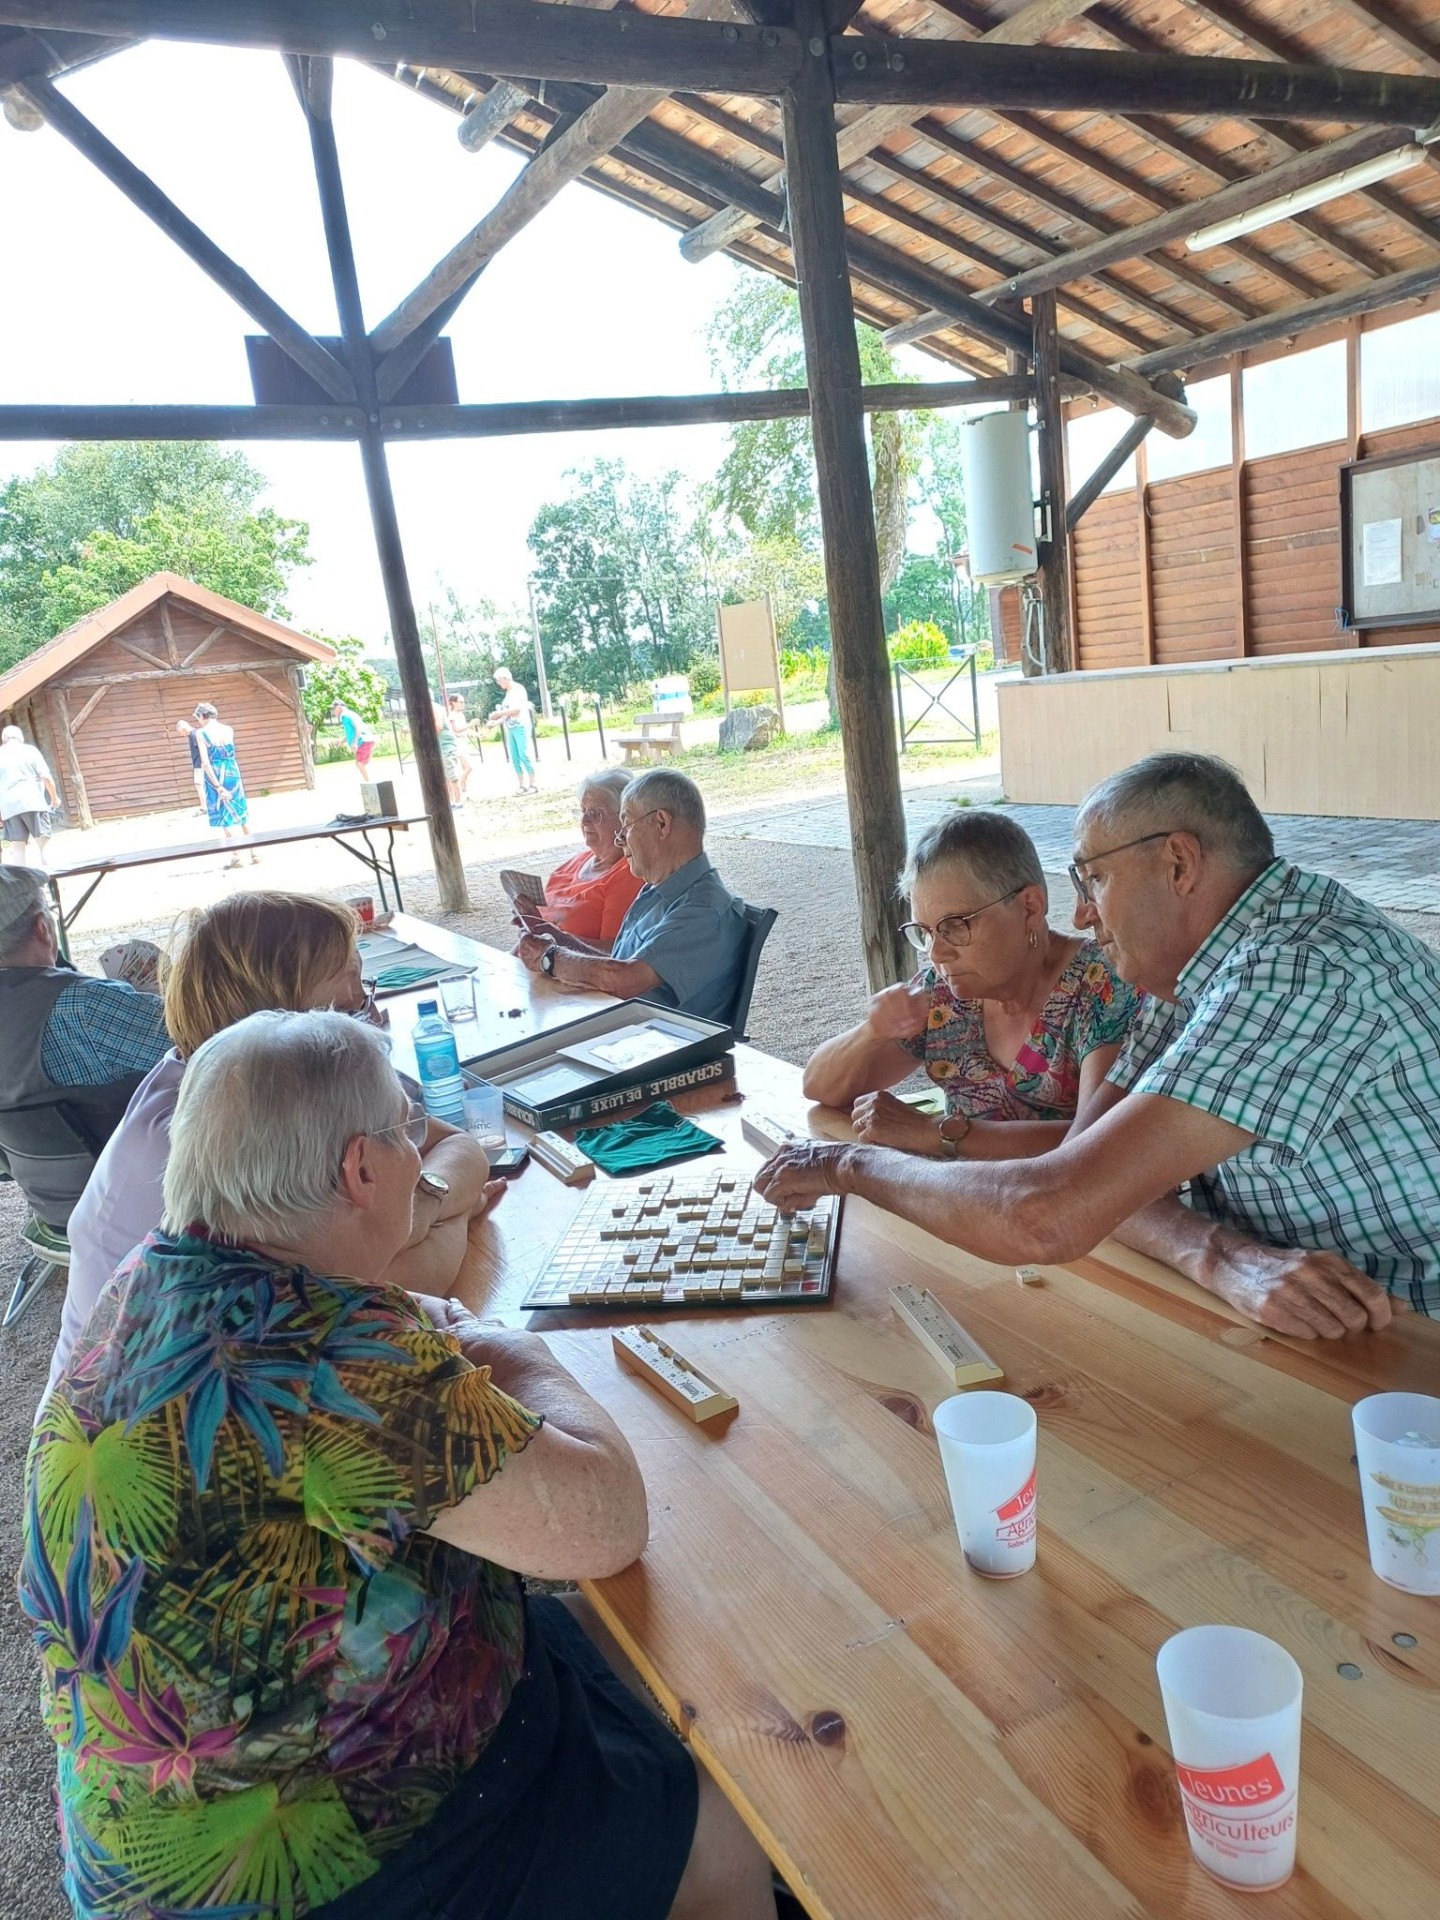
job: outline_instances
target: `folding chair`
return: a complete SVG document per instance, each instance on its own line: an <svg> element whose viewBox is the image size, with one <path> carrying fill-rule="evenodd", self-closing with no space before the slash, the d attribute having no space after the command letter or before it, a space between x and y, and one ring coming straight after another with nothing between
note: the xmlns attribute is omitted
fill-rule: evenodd
<svg viewBox="0 0 1440 1920"><path fill-rule="evenodd" d="M745 1029L763 947L770 931L778 917L777 909L759 907L747 904L744 909L748 933L736 995L729 1021L737 1042L749 1039Z"/></svg>
<svg viewBox="0 0 1440 1920"><path fill-rule="evenodd" d="M98 1147L61 1102L0 1110L0 1159L6 1160L5 1178L16 1178L8 1160L35 1161L97 1157ZM52 1275L68 1273L71 1251L65 1233L32 1214L19 1235L27 1253L15 1280L10 1301L0 1321L0 1330L11 1328L29 1308Z"/></svg>

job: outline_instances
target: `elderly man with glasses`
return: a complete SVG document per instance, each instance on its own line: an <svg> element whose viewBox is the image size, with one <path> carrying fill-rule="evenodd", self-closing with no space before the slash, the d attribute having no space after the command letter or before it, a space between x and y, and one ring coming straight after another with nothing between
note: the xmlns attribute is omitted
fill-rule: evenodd
<svg viewBox="0 0 1440 1920"><path fill-rule="evenodd" d="M704 850L706 816L701 790L685 774L659 768L634 778L623 793L616 836L633 874L645 882L626 914L609 952L554 928L525 936L515 950L528 967L569 986L595 989L622 998L647 998L708 1019L726 1020L733 1006L748 933L742 902L727 889Z"/></svg>
<svg viewBox="0 0 1440 1920"><path fill-rule="evenodd" d="M1440 956L1335 882L1276 859L1269 829L1237 774L1209 756L1166 752L1110 778L1082 802L1075 828L1076 925L1092 930L1120 976L1152 996L1103 1091L1061 1147L1032 1160L946 1165L857 1145L788 1148L764 1167L756 1186L779 1206L798 1205L822 1191L854 1191L986 1259L1058 1262L1082 1256L1108 1233L1173 1266L1263 1324L1294 1336L1331 1338L1387 1324L1397 1303L1440 1315Z"/></svg>

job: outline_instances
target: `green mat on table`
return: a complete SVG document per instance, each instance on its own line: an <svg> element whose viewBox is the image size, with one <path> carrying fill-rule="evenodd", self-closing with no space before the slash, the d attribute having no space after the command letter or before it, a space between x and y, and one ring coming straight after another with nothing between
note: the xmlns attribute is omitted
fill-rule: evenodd
<svg viewBox="0 0 1440 1920"><path fill-rule="evenodd" d="M682 1117L668 1101L654 1102L635 1117L579 1131L574 1143L603 1170L613 1175L635 1174L721 1149L725 1142Z"/></svg>

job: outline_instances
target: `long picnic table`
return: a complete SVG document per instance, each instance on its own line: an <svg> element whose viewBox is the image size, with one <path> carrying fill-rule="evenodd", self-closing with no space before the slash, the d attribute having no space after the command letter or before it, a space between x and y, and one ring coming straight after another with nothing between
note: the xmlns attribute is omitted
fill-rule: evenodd
<svg viewBox="0 0 1440 1920"><path fill-rule="evenodd" d="M1191 1861L1153 1666L1157 1647L1179 1626L1242 1623L1282 1642L1305 1670L1305 1711L1298 1870L1263 1906L1277 1920L1408 1920L1440 1909L1440 1607L1375 1580L1369 1568L1348 1416L1352 1402L1375 1390L1437 1390L1440 1324L1403 1314L1385 1332L1311 1343L1268 1334L1174 1272L1110 1242L1073 1264L1043 1268L1032 1286L852 1197L845 1204L832 1301L771 1314L718 1309L653 1316L667 1339L740 1401L736 1415L698 1427L616 1363L608 1332L625 1317L584 1312L531 1317L576 1376L617 1418L638 1455L650 1495L651 1542L635 1566L586 1590L695 1753L721 1784L814 1920L1252 1919L1255 1908ZM1039 1562L1025 1577L992 1583L967 1568L956 1538L931 1420L948 1382L891 1310L889 1287L926 1286L994 1358L1039 1414ZM519 1299L584 1198L532 1162L481 1229L492 1275L470 1306L520 1324ZM739 1134L746 1108L831 1138L849 1131L845 1116L806 1105L796 1068L741 1045L735 1078L675 1100L726 1141L725 1153L695 1164L752 1174L760 1159ZM515 1036L511 1006L546 1026L598 1001L536 978L508 956L410 920L409 933L476 968L496 1034Z"/></svg>
<svg viewBox="0 0 1440 1920"><path fill-rule="evenodd" d="M404 904L395 863L395 834L423 821L424 816L339 816L323 824L256 831L234 845L249 850L323 839L331 840L370 870L380 895L382 910L389 910L390 903L385 884L387 873L393 890L397 909ZM49 869L47 876L56 911L60 953L70 959L68 934L83 909L107 874L192 858L212 856L223 849L213 840L147 849L128 850ZM91 881L67 914L58 882L91 876ZM370 832L384 830L388 838L383 852L370 841ZM352 843L357 835L364 843L364 851Z"/></svg>

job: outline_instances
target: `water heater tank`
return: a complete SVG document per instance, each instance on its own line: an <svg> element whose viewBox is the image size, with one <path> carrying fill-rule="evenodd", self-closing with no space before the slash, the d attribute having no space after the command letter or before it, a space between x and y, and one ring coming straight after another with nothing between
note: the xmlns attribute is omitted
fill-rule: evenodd
<svg viewBox="0 0 1440 1920"><path fill-rule="evenodd" d="M999 411L964 422L960 438L964 500L966 511L970 575L977 585L995 586L1019 580L1037 571L1038 559L1030 465L1028 418L1024 412Z"/></svg>

